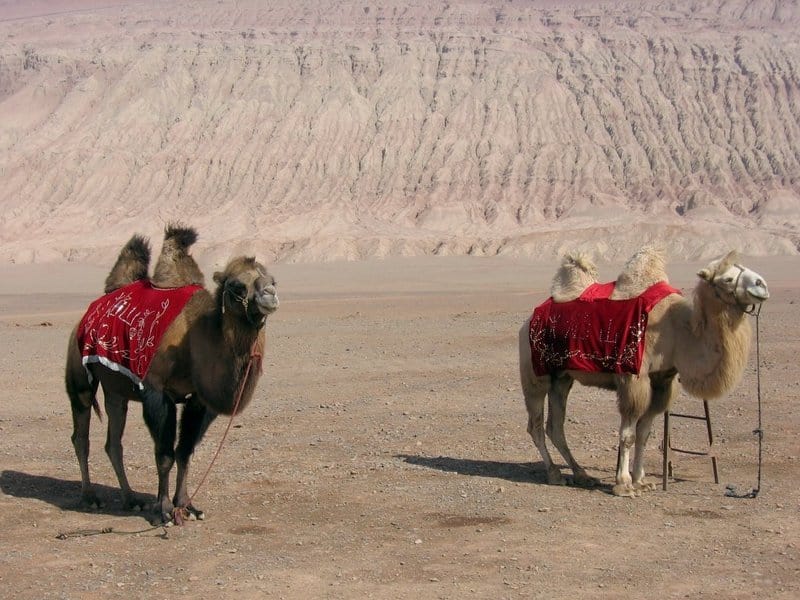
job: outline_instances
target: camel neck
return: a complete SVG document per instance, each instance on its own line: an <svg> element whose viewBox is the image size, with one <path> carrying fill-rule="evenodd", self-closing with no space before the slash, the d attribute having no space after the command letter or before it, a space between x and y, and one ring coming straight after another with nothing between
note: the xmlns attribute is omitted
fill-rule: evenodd
<svg viewBox="0 0 800 600"><path fill-rule="evenodd" d="M707 284L701 283L696 290L688 325L680 330L686 333L687 338L679 341L680 348L676 360L682 385L692 395L708 399L724 395L737 384L747 363L750 348L751 330L745 314L739 307L726 304L714 295Z"/></svg>

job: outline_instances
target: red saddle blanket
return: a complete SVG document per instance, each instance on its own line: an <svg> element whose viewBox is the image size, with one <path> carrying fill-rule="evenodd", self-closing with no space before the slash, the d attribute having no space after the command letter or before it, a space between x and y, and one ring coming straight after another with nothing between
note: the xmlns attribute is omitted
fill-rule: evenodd
<svg viewBox="0 0 800 600"><path fill-rule="evenodd" d="M140 280L118 289L92 302L80 322L77 331L77 340L82 356L84 366L98 362L129 377L138 385L143 380L164 333L194 293L203 288L197 285L166 289L154 287L149 280Z"/></svg>
<svg viewBox="0 0 800 600"><path fill-rule="evenodd" d="M534 373L538 376L564 370L638 374L641 367L648 314L653 307L666 296L681 292L665 282L655 283L636 298L612 301L609 297L614 290L615 282L590 285L577 300L557 304L550 298L534 309L530 324L529 335Z"/></svg>

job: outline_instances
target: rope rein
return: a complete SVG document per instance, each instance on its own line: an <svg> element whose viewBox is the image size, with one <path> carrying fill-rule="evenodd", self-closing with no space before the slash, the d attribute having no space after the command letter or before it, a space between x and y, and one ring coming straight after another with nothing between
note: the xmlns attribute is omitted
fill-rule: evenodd
<svg viewBox="0 0 800 600"><path fill-rule="evenodd" d="M249 298L246 296L239 295L231 291L226 287L223 291L223 299L221 307L221 312L223 316L226 312L225 305L225 298L229 296L234 300L242 304L245 316L250 325L258 329L264 326L266 320L266 316L262 314L258 320L254 320L248 309L249 303Z"/></svg>
<svg viewBox="0 0 800 600"><path fill-rule="evenodd" d="M261 360L262 356L258 348L258 339L257 336L251 347L249 359L246 366L245 371L237 392L233 409L222 437L215 453L200 481L197 485L194 492L190 496L186 507L175 507L172 514L173 520L177 526L189 518L188 506L191 506L193 500L202 486L203 486L211 470L220 454L235 417L251 372L252 366L256 359Z"/></svg>
<svg viewBox="0 0 800 600"><path fill-rule="evenodd" d="M759 318L763 303L747 304L742 302L737 293L740 281L746 268L738 264L733 264L739 271L733 285L733 293L723 289L714 281L710 283L716 297L722 302L727 303L724 294L730 293L737 307L745 314L754 316L756 320L756 377L758 426L753 432L758 438L757 486L745 493L738 492L735 485L731 484L726 485L725 495L734 498L755 498L759 493L761 488L762 472L764 431L762 425L762 403L760 373L760 341Z"/></svg>
<svg viewBox="0 0 800 600"><path fill-rule="evenodd" d="M730 483L726 487L725 496L736 498L756 498L760 492L762 479L763 447L764 433L762 425L762 402L760 368L761 364L760 357L760 333L759 320L762 304L759 304L750 311L744 311L755 317L756 325L756 380L757 402L757 428L753 430L753 434L757 436L758 440L757 481L756 487L751 489L749 492L740 493L736 491L736 486Z"/></svg>
<svg viewBox="0 0 800 600"><path fill-rule="evenodd" d="M735 485L729 483L726 487L725 496L739 498L756 498L761 489L762 473L764 431L762 425L762 402L760 369L761 365L760 354L760 335L759 318L763 303L747 304L741 301L737 293L740 281L746 268L738 264L732 265L740 270L734 282L732 297L738 308L744 313L755 317L756 323L756 379L757 401L757 428L752 431L758 438L757 485L748 492L742 493L737 492ZM712 289L719 300L726 303L722 293L727 291L720 289L716 282L712 282Z"/></svg>

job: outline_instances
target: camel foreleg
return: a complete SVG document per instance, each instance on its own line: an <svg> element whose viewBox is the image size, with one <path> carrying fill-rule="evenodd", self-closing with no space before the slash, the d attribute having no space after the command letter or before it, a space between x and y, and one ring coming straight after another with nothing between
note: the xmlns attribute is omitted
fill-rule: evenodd
<svg viewBox="0 0 800 600"><path fill-rule="evenodd" d="M636 428L637 418L630 416L623 416L621 420L619 439L618 455L616 471L616 483L611 492L616 496L631 497L638 495L634 488L631 474L629 469L631 449L634 445L636 441Z"/></svg>
<svg viewBox="0 0 800 600"><path fill-rule="evenodd" d="M651 434L653 421L657 415L662 414L669 406L676 392L677 381L668 373L666 378L651 377L652 388L650 405L647 411L638 421L636 431L636 438L632 472L633 485L636 490L645 491L652 491L656 489L656 485L645 480L644 458L647 442Z"/></svg>
<svg viewBox="0 0 800 600"><path fill-rule="evenodd" d="M180 434L176 451L177 472L176 481L176 491L173 500L174 507L184 510L190 518L204 519L204 513L192 505L191 498L186 490L191 458L195 448L217 415L201 403L195 396L187 401L181 415Z"/></svg>
<svg viewBox="0 0 800 600"><path fill-rule="evenodd" d="M612 488L613 495L631 497L639 495L638 491L633 484L633 479L629 470L631 450L637 442L638 425L640 418L648 412L651 404L651 391L649 378L645 376L626 375L618 377L616 381L618 406L620 416L619 447L616 474L616 485Z"/></svg>
<svg viewBox="0 0 800 600"><path fill-rule="evenodd" d="M157 498L154 510L159 516L162 522L166 523L170 521L174 507L169 495L169 476L175 460L176 418L176 411L175 404L167 394L159 392L148 387L140 393L143 405L143 416L154 443L154 450L155 460L158 476L158 487Z"/></svg>
<svg viewBox="0 0 800 600"><path fill-rule="evenodd" d="M647 442L651 433L652 423L655 417L655 413L649 411L641 417L637 423L632 471L632 487L638 492L656 490L656 485L645 480L644 457Z"/></svg>

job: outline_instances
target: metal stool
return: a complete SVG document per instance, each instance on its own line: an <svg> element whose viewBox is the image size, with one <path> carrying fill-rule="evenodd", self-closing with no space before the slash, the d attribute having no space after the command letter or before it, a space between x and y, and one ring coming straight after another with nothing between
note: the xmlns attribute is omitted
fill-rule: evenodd
<svg viewBox="0 0 800 600"><path fill-rule="evenodd" d="M670 452L675 452L697 456L710 456L713 470L714 482L718 484L719 480L716 456L713 452L713 435L711 425L708 401L704 399L703 403L704 415L693 415L689 414L671 413L668 409L664 414L664 430L662 444L663 456L662 489L667 491L667 485L668 477L673 477L673 469ZM707 430L708 444L708 451L699 451L677 448L672 446L669 426L670 418L684 418L705 421Z"/></svg>

